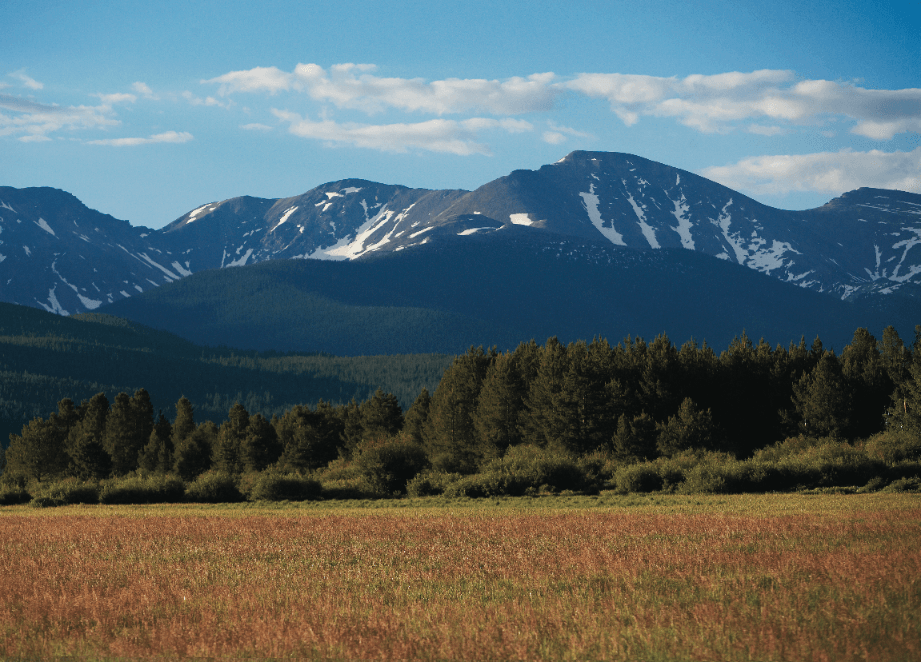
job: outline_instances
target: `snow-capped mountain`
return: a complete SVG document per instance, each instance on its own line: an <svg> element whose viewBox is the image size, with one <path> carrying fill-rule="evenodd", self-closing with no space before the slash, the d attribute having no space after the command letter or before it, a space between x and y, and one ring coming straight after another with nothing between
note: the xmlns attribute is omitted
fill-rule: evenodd
<svg viewBox="0 0 921 662"><path fill-rule="evenodd" d="M242 197L201 205L158 231L135 227L85 207L71 195L51 189L0 188L0 300L40 307L63 314L84 312L202 270L245 265L272 259L352 260L451 237L455 239L501 233L515 226L541 236L567 235L636 250L683 248L748 267L781 280L840 298L877 298L896 293L914 295L921 278L921 195L889 190L861 189L844 194L820 208L804 211L779 211L695 174L631 155L599 152L575 152L536 171L519 170L472 191L429 191L352 179L326 184L296 197L274 200Z"/></svg>

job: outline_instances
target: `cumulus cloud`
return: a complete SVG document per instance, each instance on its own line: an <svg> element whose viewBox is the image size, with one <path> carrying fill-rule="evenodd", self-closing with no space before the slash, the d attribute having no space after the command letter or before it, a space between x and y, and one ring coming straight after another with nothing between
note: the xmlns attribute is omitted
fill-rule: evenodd
<svg viewBox="0 0 921 662"><path fill-rule="evenodd" d="M434 119L417 123L401 123L377 125L354 123L340 123L327 119L315 121L292 112L273 109L275 116L289 124L289 132L300 137L321 140L333 145L344 145L393 152L405 152L412 149L461 155L490 154L488 146L478 141L480 132L497 129L512 133L532 130L533 126L527 122L509 119L473 118L461 121Z"/></svg>
<svg viewBox="0 0 921 662"><path fill-rule="evenodd" d="M885 188L921 193L921 147L908 152L885 152L877 150L858 152L847 150L799 155L780 155L751 157L730 165L705 169L701 174L731 188L761 194L785 194L796 191L805 191L838 194L861 187Z"/></svg>
<svg viewBox="0 0 921 662"><path fill-rule="evenodd" d="M104 104L97 106L66 106L48 105L0 93L0 109L12 111L12 115L0 112L0 136L17 136L21 142L35 142L49 140L48 134L61 130L95 129L119 125L120 122L112 116L111 106Z"/></svg>
<svg viewBox="0 0 921 662"><path fill-rule="evenodd" d="M192 133L184 132L169 131L144 138L127 138L109 139L88 141L88 144L122 147L161 143L184 143L193 139Z"/></svg>

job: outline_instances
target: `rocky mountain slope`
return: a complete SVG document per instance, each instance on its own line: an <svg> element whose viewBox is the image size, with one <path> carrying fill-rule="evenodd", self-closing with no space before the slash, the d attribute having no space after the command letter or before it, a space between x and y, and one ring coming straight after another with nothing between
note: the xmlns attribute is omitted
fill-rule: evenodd
<svg viewBox="0 0 921 662"><path fill-rule="evenodd" d="M634 250L686 249L745 266L780 280L841 299L874 301L899 300L901 307L917 307L921 275L921 194L859 188L813 210L788 211L771 208L695 174L631 155L596 152L575 152L536 171L519 170L472 191L430 191L356 180L334 181L295 197L276 200L242 197L201 205L158 231L141 228L89 209L68 193L45 188L27 189L0 188L0 299L68 315L95 309L207 269L234 267L275 259L355 260L375 254L399 251L443 237L498 236L512 228L525 229L538 238L568 236Z"/></svg>

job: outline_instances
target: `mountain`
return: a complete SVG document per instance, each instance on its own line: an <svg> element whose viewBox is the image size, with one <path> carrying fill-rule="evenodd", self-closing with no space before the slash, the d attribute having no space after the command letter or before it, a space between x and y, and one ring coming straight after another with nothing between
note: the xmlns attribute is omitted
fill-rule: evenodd
<svg viewBox="0 0 921 662"><path fill-rule="evenodd" d="M404 250L451 237L481 248L507 235L532 237L536 245L553 245L560 237L652 254L673 249L718 259L839 300L862 301L879 312L881 320L893 309L906 318L917 315L921 301L921 194L865 188L849 192L817 209L793 212L771 208L695 174L628 154L575 151L559 161L534 171L518 170L472 191L430 191L350 179L328 183L299 196L277 200L243 197L201 205L158 231L141 228L86 208L70 194L50 189L0 189L0 299L65 314L94 310L206 270L285 259L353 261Z"/></svg>
<svg viewBox="0 0 921 662"><path fill-rule="evenodd" d="M773 344L821 337L826 346L843 347L859 326L881 334L881 318L910 334L911 320L893 310L883 314L860 302L849 302L798 287L732 263L682 249L639 251L563 235L532 232L526 228L509 228L491 235L433 236L427 244L400 251L377 253L356 261L274 260L234 269L209 270L105 307L107 313L170 331L197 343L260 350L322 351L338 355L433 352L460 353L473 344L510 349L533 338L541 342L553 335L566 342L600 336L616 342L629 335L651 338L664 332L678 345L692 338L721 349L744 330L757 341L761 336Z"/></svg>

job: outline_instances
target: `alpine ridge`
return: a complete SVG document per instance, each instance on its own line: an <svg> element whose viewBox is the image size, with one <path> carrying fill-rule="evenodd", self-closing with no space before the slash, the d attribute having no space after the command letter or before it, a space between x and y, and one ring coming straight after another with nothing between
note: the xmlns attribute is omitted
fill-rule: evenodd
<svg viewBox="0 0 921 662"><path fill-rule="evenodd" d="M629 154L578 151L535 171L518 170L471 191L414 189L353 179L328 183L295 197L272 200L244 196L202 205L159 230L136 227L85 207L73 195L50 188L0 188L0 300L69 315L93 310L204 270L242 266L277 259L355 260L451 238L498 236L514 227L547 238L566 236L636 250L686 249L750 268L784 282L842 299L875 302L889 297L914 307L921 274L921 194L864 188L847 193L814 210L794 211L774 209L698 175Z"/></svg>

